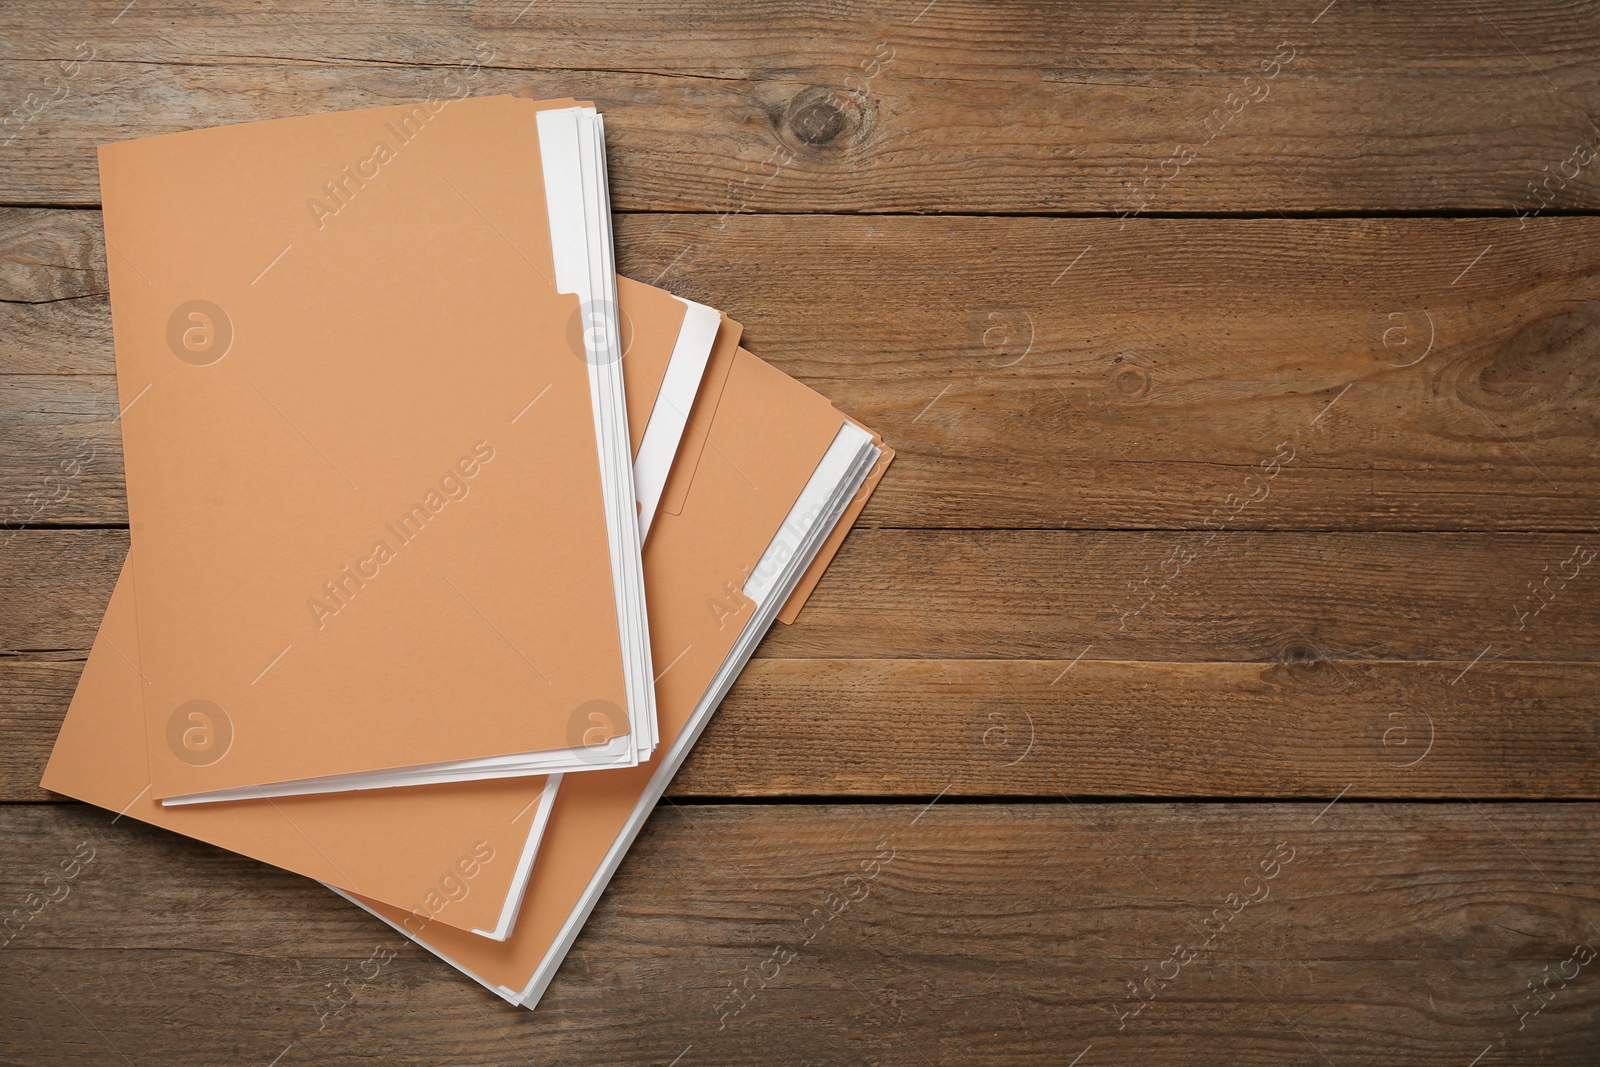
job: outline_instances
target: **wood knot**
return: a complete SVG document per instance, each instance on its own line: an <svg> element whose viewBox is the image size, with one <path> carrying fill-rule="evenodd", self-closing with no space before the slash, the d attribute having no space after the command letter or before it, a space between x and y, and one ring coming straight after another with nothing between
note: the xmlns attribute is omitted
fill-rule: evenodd
<svg viewBox="0 0 1600 1067"><path fill-rule="evenodd" d="M782 128L788 138L798 145L814 149L838 147L854 138L863 125L863 101L860 94L844 93L821 87L810 87L803 90L792 99L783 114Z"/></svg>
<svg viewBox="0 0 1600 1067"><path fill-rule="evenodd" d="M1594 387L1597 379L1595 368L1600 362L1600 302L1587 302L1574 308L1563 309L1529 324L1510 339L1478 376L1479 384L1485 392L1512 399L1564 399L1586 387Z"/></svg>
<svg viewBox="0 0 1600 1067"><path fill-rule="evenodd" d="M1119 399L1130 401L1142 400L1148 396L1151 390L1151 376L1145 368L1130 362L1123 362L1120 356L1109 376L1110 387Z"/></svg>
<svg viewBox="0 0 1600 1067"><path fill-rule="evenodd" d="M1299 665L1314 664L1322 659L1319 653L1307 643L1291 642L1280 653L1281 661L1288 665Z"/></svg>
<svg viewBox="0 0 1600 1067"><path fill-rule="evenodd" d="M1348 681L1338 666L1307 641L1291 639L1281 645L1265 670L1263 676L1275 684L1289 686L1328 689L1342 688Z"/></svg>

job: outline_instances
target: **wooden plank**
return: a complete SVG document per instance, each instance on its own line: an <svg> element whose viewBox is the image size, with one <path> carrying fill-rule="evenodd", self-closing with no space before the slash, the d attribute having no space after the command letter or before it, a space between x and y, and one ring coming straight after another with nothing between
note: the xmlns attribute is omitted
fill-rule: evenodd
<svg viewBox="0 0 1600 1067"><path fill-rule="evenodd" d="M1323 660L1492 662L1505 659L1584 663L1600 661L1600 613L1589 587L1600 578L1596 538L1562 534L1478 534L1273 532L1197 533L860 529L854 530L795 625L775 628L758 654L795 658L1071 659L1197 662L1309 663ZM21 530L0 554L0 653L87 652L127 549L126 530Z"/></svg>
<svg viewBox="0 0 1600 1067"><path fill-rule="evenodd" d="M1173 796L1488 798L1594 798L1600 795L1600 727L1592 713L1600 666L1503 661L1478 664L1458 683L1466 664L1333 661L1282 663L1176 663L1081 660L865 660L760 658L747 667L669 791L673 797L893 796ZM46 800L52 796L37 785L81 668L81 662L0 661L0 801Z"/></svg>
<svg viewBox="0 0 1600 1067"><path fill-rule="evenodd" d="M1120 232L1116 220L818 218L669 216L620 220L623 269L724 309L746 323L748 345L886 435L900 456L862 519L867 524L968 527L1593 530L1600 499L1593 442L1600 417L1600 219L1472 220L1133 220ZM0 521L98 524L126 521L99 216L86 212L0 212L0 300L0 315ZM63 482L61 464L91 455ZM1263 463L1282 474L1267 483Z"/></svg>
<svg viewBox="0 0 1600 1067"><path fill-rule="evenodd" d="M675 218L623 231L628 267L697 299L721 304L747 324L750 346L884 434L900 455L863 519L906 526L1201 526L1343 529L1593 529L1600 488L1592 445L1600 401L1600 219L1476 220L1139 220L1121 229L1115 220L784 218L767 215L706 234L702 221ZM1268 488L1260 484L1260 469L1274 454L1294 456Z"/></svg>
<svg viewBox="0 0 1600 1067"><path fill-rule="evenodd" d="M1584 585L1595 577L1591 535L1292 532L1156 533L1069 531L961 531L880 529L855 531L795 626L775 632L765 647L768 654L789 656L1016 657L1308 663L1325 658L1367 660L1472 660L1490 643L1511 658L1590 662L1600 657L1600 616ZM1551 579L1536 597L1529 584Z"/></svg>
<svg viewBox="0 0 1600 1067"><path fill-rule="evenodd" d="M7 6L0 31L11 45L0 79L12 150L0 179L0 202L88 205L98 199L93 147L104 142L217 124L469 93L592 97L606 110L618 210L1010 212L1485 210L1594 209L1600 198L1592 161L1598 129L1585 118L1600 111L1600 33L1582 5L1455 0L1397 13L1363 4L1288 9L1260 0L1202 12L1188 6L1018 3L996 7L971 0L889 6L849 3L660 4L499 2L404 5L273 3L78 5L59 2Z"/></svg>
<svg viewBox="0 0 1600 1067"><path fill-rule="evenodd" d="M676 795L890 794L1143 795L1358 796L1595 796L1600 784L1600 735L1591 704L1600 679L1600 623L1586 570L1535 595L1528 583L1578 567L1569 535L1227 533L1161 589L1159 579L1136 598L1126 589L1134 577L1161 570L1179 534L861 529L853 532L798 622L769 635L675 786ZM0 648L17 656L0 674L0 799L39 799L38 777L110 591L128 543L122 530L22 531L0 555Z"/></svg>
<svg viewBox="0 0 1600 1067"><path fill-rule="evenodd" d="M802 1063L1065 1063L1092 1046L1080 1064L1369 1063L1378 1047L1386 1065L1464 1063L1489 1050L1506 1063L1591 1064L1600 1000L1592 954L1600 892L1600 811L1591 805L1378 805L1340 804L808 805L677 806L659 811L643 833L536 1013L507 1006L316 885L215 850L73 805L0 808L11 859L0 873L0 900L22 904L64 860L93 854L2 950L0 1059L40 1065L125 1062L174 1064L350 1062L498 1064L572 1062L703 1065L769 1062L775 1047Z"/></svg>

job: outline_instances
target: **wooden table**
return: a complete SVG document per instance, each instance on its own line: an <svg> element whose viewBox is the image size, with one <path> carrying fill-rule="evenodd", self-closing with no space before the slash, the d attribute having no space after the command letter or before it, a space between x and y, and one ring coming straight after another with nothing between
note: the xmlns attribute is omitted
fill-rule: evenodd
<svg viewBox="0 0 1600 1067"><path fill-rule="evenodd" d="M20 906L64 856L92 854L70 886L0 947L0 1062L35 1064L559 1063L652 1064L1592 1064L1600 1061L1600 772L1600 532L1600 24L1591 5L1471 0L1402 4L980 3L660 5L509 0L471 4L115 1L8 5L1 14L0 108L13 109L0 167L0 800L0 911ZM884 433L900 456L799 623L768 638L642 836L537 1012L510 1008L311 882L41 792L36 783L128 544L94 145L225 122L414 100L435 91L592 97L607 113L621 269L734 314L752 348ZM815 913L863 858L889 847L894 859L847 909ZM328 993L381 946L398 954L331 1016ZM729 997L781 944L796 956L745 1001Z"/></svg>

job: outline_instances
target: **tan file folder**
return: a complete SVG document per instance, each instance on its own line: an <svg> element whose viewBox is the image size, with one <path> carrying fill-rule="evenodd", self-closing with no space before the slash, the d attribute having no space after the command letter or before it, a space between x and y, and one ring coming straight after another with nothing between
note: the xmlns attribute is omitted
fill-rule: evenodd
<svg viewBox="0 0 1600 1067"><path fill-rule="evenodd" d="M139 600L153 794L162 798L328 776L570 748L570 718L591 700L628 706L623 644L642 629L621 625L603 473L578 297L558 291L541 162L540 103L500 97L258 122L110 145L100 151L132 533L140 545ZM199 759L184 738L219 737Z"/></svg>

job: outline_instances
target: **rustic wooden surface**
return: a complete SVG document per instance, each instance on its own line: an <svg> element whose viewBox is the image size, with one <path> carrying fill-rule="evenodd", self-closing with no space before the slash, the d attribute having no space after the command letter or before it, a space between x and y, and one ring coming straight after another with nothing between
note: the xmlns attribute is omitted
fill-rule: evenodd
<svg viewBox="0 0 1600 1067"><path fill-rule="evenodd" d="M1571 958L1574 942L1595 943L1600 874L1593 846L1600 824L1593 804L1389 805L1356 802L1235 804L1055 802L980 804L673 805L656 814L537 1012L509 1008L316 884L82 807L11 806L4 826L14 857L0 884L14 898L33 888L36 873L79 847L93 857L65 899L48 907L5 952L7 993L3 1062L142 1063L372 1062L417 1064L680 1063L1066 1063L1092 1045L1080 1064L1466 1063L1488 1047L1505 1061L1592 1063L1600 989L1590 962L1566 987L1552 977L1543 1001L1527 991ZM864 896L824 924L810 915L865 856L892 855ZM327 987L381 946L396 954L339 1015L325 1018ZM799 953L737 1016L725 1006L728 987L760 969L777 944ZM1243 886L1273 856L1276 878ZM1147 972L1172 978L1136 999ZM1249 891L1258 900L1234 913L1226 898ZM1181 945L1194 954L1187 964L1161 966Z"/></svg>
<svg viewBox="0 0 1600 1067"><path fill-rule="evenodd" d="M1597 598L1600 494L1600 25L1595 5L1458 0L1402 5L1003 3L640 5L504 2L14 4L0 12L0 187L0 912L22 904L63 856L94 850L79 879L0 947L0 1063L681 1063L1592 1064L1600 1044L1600 963L1576 964L1600 944L1600 602ZM768 638L647 828L538 1011L513 1010L310 882L44 793L36 782L128 543L94 146L104 141L247 119L394 102L460 90L593 97L607 112L620 267L744 320L748 345L884 433L900 457L798 623ZM796 931L856 859L889 840L897 856L878 881L737 1015L726 992ZM322 1016L326 990L380 945L399 953L338 1016ZM1234 914L1224 903L1264 857L1289 855L1266 898ZM55 64L93 54L65 83Z"/></svg>

